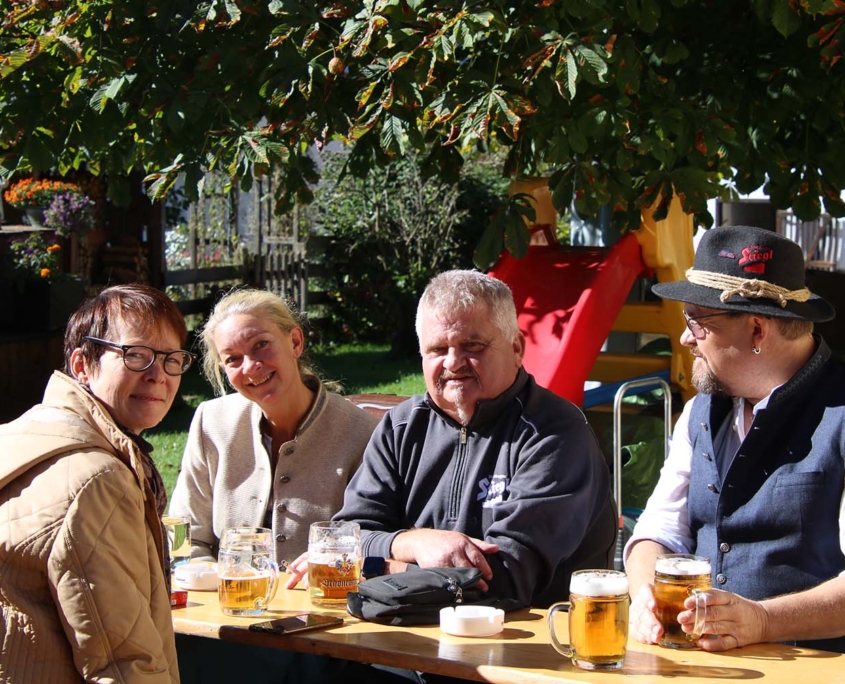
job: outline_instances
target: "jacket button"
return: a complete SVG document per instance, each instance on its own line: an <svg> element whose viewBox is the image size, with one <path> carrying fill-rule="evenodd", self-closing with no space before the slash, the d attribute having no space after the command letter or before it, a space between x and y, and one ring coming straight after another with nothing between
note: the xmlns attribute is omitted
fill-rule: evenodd
<svg viewBox="0 0 845 684"><path fill-rule="evenodd" d="M705 432L709 431L709 427L707 423L700 423L701 429Z"/></svg>
<svg viewBox="0 0 845 684"><path fill-rule="evenodd" d="M287 537L283 534L276 534L275 538L277 542L285 542Z"/></svg>
<svg viewBox="0 0 845 684"><path fill-rule="evenodd" d="M287 508L285 504L279 503L281 504L277 504L276 509L277 511L282 512L286 512Z"/></svg>
<svg viewBox="0 0 845 684"><path fill-rule="evenodd" d="M705 452L701 455L708 461L712 461L712 457L709 453Z"/></svg>
<svg viewBox="0 0 845 684"><path fill-rule="evenodd" d="M283 483L287 483L290 482L290 477L286 475L284 475L280 477L280 481Z"/></svg>
<svg viewBox="0 0 845 684"><path fill-rule="evenodd" d="M707 485L707 489L710 491L715 493L718 492L718 489L716 485L711 483Z"/></svg>
<svg viewBox="0 0 845 684"><path fill-rule="evenodd" d="M284 452L285 455L290 455L294 453L295 449L291 447L288 448L284 450Z"/></svg>
<svg viewBox="0 0 845 684"><path fill-rule="evenodd" d="M722 553L726 553L730 551L731 550L731 546L727 543L726 542L722 542L719 547L719 549Z"/></svg>
<svg viewBox="0 0 845 684"><path fill-rule="evenodd" d="M719 573L716 578L717 582L721 585L724 585L727 581L727 577L723 574Z"/></svg>

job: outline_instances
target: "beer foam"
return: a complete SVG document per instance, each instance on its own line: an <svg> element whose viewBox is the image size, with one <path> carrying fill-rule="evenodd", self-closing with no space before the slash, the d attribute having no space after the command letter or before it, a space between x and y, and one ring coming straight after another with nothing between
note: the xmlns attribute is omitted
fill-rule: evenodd
<svg viewBox="0 0 845 684"><path fill-rule="evenodd" d="M590 572L583 572L572 575L570 583L570 593L591 597L618 596L628 593L628 578L624 574L606 571L597 570Z"/></svg>
<svg viewBox="0 0 845 684"><path fill-rule="evenodd" d="M655 571L667 575L689 577L687 576L710 575L711 569L709 560L698 557L691 558L687 557L661 557L656 560L655 567Z"/></svg>

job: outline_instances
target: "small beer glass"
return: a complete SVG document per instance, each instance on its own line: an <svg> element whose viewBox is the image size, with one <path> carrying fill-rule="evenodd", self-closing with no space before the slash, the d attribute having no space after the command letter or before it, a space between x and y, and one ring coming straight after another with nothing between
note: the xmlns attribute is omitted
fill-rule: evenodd
<svg viewBox="0 0 845 684"><path fill-rule="evenodd" d="M356 522L313 522L309 528L308 562L309 590L311 602L316 605L334 607L345 605L348 592L357 590L361 570L360 527Z"/></svg>
<svg viewBox="0 0 845 684"><path fill-rule="evenodd" d="M548 611L548 627L553 647L561 654L571 659L574 665L584 670L615 670L622 667L626 653L629 619L628 579L624 572L612 570L597 569L572 572L570 584L570 601L553 604ZM569 645L561 644L556 635L554 617L559 610L568 610Z"/></svg>
<svg viewBox="0 0 845 684"><path fill-rule="evenodd" d="M162 518L162 523L166 531L171 572L178 566L189 562L191 558L191 545L190 518L186 516L175 516L167 515Z"/></svg>
<svg viewBox="0 0 845 684"><path fill-rule="evenodd" d="M668 554L657 557L655 565L654 594L656 602L656 616L662 625L664 632L659 644L664 647L680 649L696 647L695 642L702 636L701 632L706 618L706 603L697 599L699 595L711 588L711 563L708 557L686 554ZM678 620L678 615L685 610L684 601L690 596L696 596L695 621L693 632L684 633Z"/></svg>
<svg viewBox="0 0 845 684"><path fill-rule="evenodd" d="M274 596L278 585L279 569L273 557L272 535L270 529L258 527L227 528L222 535L218 559L218 596L221 609L224 614L235 616L255 616L263 613Z"/></svg>

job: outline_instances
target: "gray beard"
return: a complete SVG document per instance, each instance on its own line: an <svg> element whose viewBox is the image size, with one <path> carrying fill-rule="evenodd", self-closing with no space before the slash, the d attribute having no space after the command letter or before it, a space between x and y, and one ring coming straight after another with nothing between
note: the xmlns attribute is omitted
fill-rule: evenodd
<svg viewBox="0 0 845 684"><path fill-rule="evenodd" d="M466 426L473 415L467 411L466 403L464 400L463 391L459 391L455 399L455 406L458 416L459 421L462 426Z"/></svg>
<svg viewBox="0 0 845 684"><path fill-rule="evenodd" d="M713 395L723 391L723 387L717 378L712 372L708 364L702 359L696 359L693 369L692 378L692 384L699 393Z"/></svg>
<svg viewBox="0 0 845 684"><path fill-rule="evenodd" d="M454 402L455 409L458 415L458 421L462 426L466 426L472 416L472 414L468 412L464 396L463 389L456 391ZM439 396L443 397L444 393L442 382L438 380L436 387Z"/></svg>

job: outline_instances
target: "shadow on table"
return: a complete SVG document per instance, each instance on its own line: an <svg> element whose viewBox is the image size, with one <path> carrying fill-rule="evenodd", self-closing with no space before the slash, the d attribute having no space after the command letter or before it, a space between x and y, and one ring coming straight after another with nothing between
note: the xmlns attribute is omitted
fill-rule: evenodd
<svg viewBox="0 0 845 684"><path fill-rule="evenodd" d="M221 639L358 661L379 663L384 665L472 679L485 676L485 667L504 667L536 673L545 672L565 674L581 672L569 660L555 652L549 644L530 642L535 636L535 631L511 627L506 624L504 631L495 637L472 640L450 636L432 630L432 636L412 633L401 628L374 627L373 631L345 632L341 629L306 633L283 645L284 637L274 637L250 632L242 627L222 626L219 633ZM629 651L622 669L605 675L635 676L640 675L693 678L704 681L763 679L767 673L754 667L765 662L784 662L842 656L838 654L783 646L773 650L769 645L744 647L718 655L735 661L736 667L695 663L666 656L661 648L647 646ZM521 617L530 620L533 614Z"/></svg>

